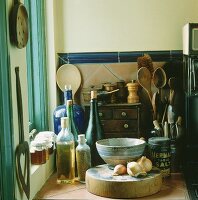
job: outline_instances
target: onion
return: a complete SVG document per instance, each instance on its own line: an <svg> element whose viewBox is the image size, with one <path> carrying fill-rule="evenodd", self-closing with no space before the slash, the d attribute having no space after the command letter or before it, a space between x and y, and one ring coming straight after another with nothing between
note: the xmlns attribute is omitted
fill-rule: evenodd
<svg viewBox="0 0 198 200"><path fill-rule="evenodd" d="M122 175L127 173L127 169L124 165L120 164L119 164L114 167L114 171L113 176Z"/></svg>
<svg viewBox="0 0 198 200"><path fill-rule="evenodd" d="M148 157L147 159L146 156L142 156L141 158L137 160L137 162L142 168L145 172L147 172L151 171L152 167L152 163L150 159L149 161Z"/></svg>
<svg viewBox="0 0 198 200"><path fill-rule="evenodd" d="M135 176L136 177L140 175L144 175L143 176L147 174L143 169L141 166L142 165L140 165L136 162L129 162L127 165L127 173L131 176Z"/></svg>

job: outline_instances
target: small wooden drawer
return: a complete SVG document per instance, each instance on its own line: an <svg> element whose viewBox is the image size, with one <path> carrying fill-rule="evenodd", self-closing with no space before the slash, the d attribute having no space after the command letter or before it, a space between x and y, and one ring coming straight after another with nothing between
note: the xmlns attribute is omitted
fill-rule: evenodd
<svg viewBox="0 0 198 200"><path fill-rule="evenodd" d="M112 110L110 109L106 110L108 109L99 109L99 116L101 120L105 119L104 120L112 119Z"/></svg>
<svg viewBox="0 0 198 200"><path fill-rule="evenodd" d="M99 116L104 130L105 138L128 137L133 137L135 138L140 137L140 112L141 104L139 103L135 104L121 103L119 104L111 104L99 105L98 108ZM86 121L85 126L86 128L88 125L90 110L90 105L85 105L85 117Z"/></svg>
<svg viewBox="0 0 198 200"><path fill-rule="evenodd" d="M121 132L119 133L124 132L136 132L137 130L137 120L103 120L101 121L105 132Z"/></svg>
<svg viewBox="0 0 198 200"><path fill-rule="evenodd" d="M113 111L113 115L114 119L136 119L138 118L138 114L137 109L133 109L134 108L130 109L116 109Z"/></svg>

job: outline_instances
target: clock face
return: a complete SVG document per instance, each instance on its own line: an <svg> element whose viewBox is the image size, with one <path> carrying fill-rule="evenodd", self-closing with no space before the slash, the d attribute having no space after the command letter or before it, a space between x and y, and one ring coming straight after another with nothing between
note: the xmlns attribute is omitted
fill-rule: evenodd
<svg viewBox="0 0 198 200"><path fill-rule="evenodd" d="M17 39L16 43L18 48L24 48L26 45L28 41L28 17L26 9L23 7L19 7L19 9L17 13L16 28L16 41Z"/></svg>

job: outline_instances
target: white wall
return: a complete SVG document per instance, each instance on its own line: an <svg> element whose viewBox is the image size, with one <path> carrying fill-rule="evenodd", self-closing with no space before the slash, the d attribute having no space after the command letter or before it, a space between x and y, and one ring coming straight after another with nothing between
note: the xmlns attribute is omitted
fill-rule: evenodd
<svg viewBox="0 0 198 200"><path fill-rule="evenodd" d="M59 0L54 2L55 14L56 52L103 52L120 51L165 50L182 50L182 26L188 22L198 22L198 13L197 15L198 4L198 0L117 0Z"/></svg>

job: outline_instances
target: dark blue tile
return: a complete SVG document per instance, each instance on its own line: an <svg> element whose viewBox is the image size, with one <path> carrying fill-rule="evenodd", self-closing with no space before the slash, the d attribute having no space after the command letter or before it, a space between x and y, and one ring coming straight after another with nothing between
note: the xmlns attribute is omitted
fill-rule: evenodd
<svg viewBox="0 0 198 200"><path fill-rule="evenodd" d="M58 53L59 61L59 65L67 64L68 62L68 54L64 53Z"/></svg>
<svg viewBox="0 0 198 200"><path fill-rule="evenodd" d="M110 63L129 62L137 62L137 58L144 55L145 54L149 54L154 62L159 61L169 61L174 59L178 59L181 60L183 56L182 54L182 50L172 50L168 51L143 51L123 52L96 52L76 53L59 53L59 65L67 63L76 64L95 63Z"/></svg>
<svg viewBox="0 0 198 200"><path fill-rule="evenodd" d="M144 51L143 54L149 54L153 62L155 62L166 61L170 59L170 51Z"/></svg>
<svg viewBox="0 0 198 200"><path fill-rule="evenodd" d="M181 50L172 50L171 52L170 50L170 55L171 59L182 60L183 60L183 51Z"/></svg>
<svg viewBox="0 0 198 200"><path fill-rule="evenodd" d="M143 56L142 52L138 51L134 52L120 52L119 54L119 58L120 62L136 62L138 57Z"/></svg>
<svg viewBox="0 0 198 200"><path fill-rule="evenodd" d="M116 52L108 52L106 53L100 52L98 53L73 53L59 54L60 57L59 60L64 60L68 63L74 64L91 63L117 63L118 61L118 53Z"/></svg>

